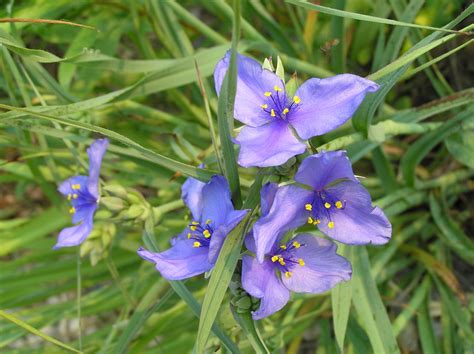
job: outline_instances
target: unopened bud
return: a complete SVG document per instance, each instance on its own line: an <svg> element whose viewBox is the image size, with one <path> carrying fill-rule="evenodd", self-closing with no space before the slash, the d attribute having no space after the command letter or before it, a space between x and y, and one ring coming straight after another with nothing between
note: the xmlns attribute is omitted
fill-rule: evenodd
<svg viewBox="0 0 474 354"><path fill-rule="evenodd" d="M127 197L127 189L120 185L107 185L103 187L103 190L106 191L114 196L124 199Z"/></svg>
<svg viewBox="0 0 474 354"><path fill-rule="evenodd" d="M124 201L122 199L115 197L103 197L100 199L100 203L105 206L108 210L113 211L119 211L123 209L124 209L125 205Z"/></svg>

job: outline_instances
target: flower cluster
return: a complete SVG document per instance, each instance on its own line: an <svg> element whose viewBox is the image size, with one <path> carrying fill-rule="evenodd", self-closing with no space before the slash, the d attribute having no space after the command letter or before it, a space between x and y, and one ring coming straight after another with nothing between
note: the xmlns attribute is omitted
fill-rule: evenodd
<svg viewBox="0 0 474 354"><path fill-rule="evenodd" d="M261 190L260 214L245 239L246 250L242 258L241 284L247 293L260 300L259 308L251 313L255 321L268 316L279 310L289 301L291 292L304 293L322 293L351 278L352 269L349 261L336 253L337 246L331 239L348 245L385 244L391 237L391 225L381 209L373 206L370 195L354 175L351 163L345 151L324 151L314 154L307 154L305 140L327 133L345 123L354 113L366 95L379 89L377 84L361 77L347 74L324 79L313 78L302 84L293 94L287 91L281 78L252 59L238 54L237 63L237 84L234 117L244 124L235 140L240 147L238 162L243 167L262 167L282 165L295 155L306 154L293 177L281 186L276 183L266 183ZM245 217L250 210L235 210L228 184L223 176L215 175L206 182L189 177L182 186L181 195L193 218L181 233L171 239L171 247L163 252L152 252L143 248L138 249L139 256L154 264L163 277L172 280L180 280L211 271L227 236ZM80 224L61 231L56 248L77 245L84 241L92 229L92 220L99 201L98 177L101 161L108 144L108 140L102 139L94 142L88 151L90 162L89 176L75 176L62 183L59 190L71 203L72 222ZM230 63L230 53L217 64L214 76L218 94ZM109 204L122 208L122 203L114 197L108 197ZM328 238L314 236L311 229L319 231ZM299 227L306 227L304 232L296 232Z"/></svg>

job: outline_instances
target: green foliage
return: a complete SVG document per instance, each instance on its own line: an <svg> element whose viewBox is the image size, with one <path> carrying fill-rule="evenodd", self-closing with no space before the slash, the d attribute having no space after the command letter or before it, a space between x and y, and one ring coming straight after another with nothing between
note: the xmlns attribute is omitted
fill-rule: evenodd
<svg viewBox="0 0 474 354"><path fill-rule="evenodd" d="M0 18L66 20L96 29L29 21L0 23L0 348L1 353L140 353L237 352L397 353L401 352L466 353L474 350L472 268L474 251L472 220L474 91L468 66L472 41L472 24L466 23L474 8L461 1L433 0L325 1L321 6L299 0L205 1L101 1L33 0L8 2L0 6ZM269 318L253 322L249 312L256 303L235 287L231 275L240 273L238 260L249 220L258 214L259 191L271 169L238 169L232 140L240 126L232 119L236 69L232 65L219 98L215 94L212 75L216 62L230 49L254 56L278 72L293 91L304 79L350 72L376 80L383 88L366 99L351 122L326 136L313 138L310 145L319 150L347 149L355 171L393 223L393 238L385 247L338 247L353 263L353 279L320 296L296 294L286 308ZM180 185L188 175L207 181L217 170L229 178L235 204L254 212L230 233L208 281L196 277L185 282L167 281L135 254L141 244L154 251L167 248L169 239L183 229L189 217L180 200ZM97 136L108 136L111 142L102 171L105 209L97 213L95 234L81 247L52 251L58 232L70 223L67 208L55 190L62 180L87 168L85 149Z"/></svg>

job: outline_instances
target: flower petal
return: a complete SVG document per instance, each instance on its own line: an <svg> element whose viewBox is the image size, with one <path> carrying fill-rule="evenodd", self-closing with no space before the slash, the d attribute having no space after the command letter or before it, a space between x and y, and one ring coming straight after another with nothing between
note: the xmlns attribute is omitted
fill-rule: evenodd
<svg viewBox="0 0 474 354"><path fill-rule="evenodd" d="M189 278L209 271L212 267L212 265L208 263L208 247L193 247L194 240L190 239L178 239L170 249L160 253L151 252L141 248L137 251L138 255L139 255L146 260L155 263L156 268L164 278L171 280L179 280Z"/></svg>
<svg viewBox="0 0 474 354"><path fill-rule="evenodd" d="M209 263L214 264L216 261L225 239L230 232L239 224L248 212L248 210L234 210L229 213L226 220L225 224L221 226L213 233L209 246Z"/></svg>
<svg viewBox="0 0 474 354"><path fill-rule="evenodd" d="M269 213L265 216L259 219L255 224L253 230L255 241L257 258L259 262L263 262L264 256L270 252L275 246L279 239L288 231L304 224L307 219L307 213L304 207L305 204L311 202L313 197L313 192L293 185L280 187L276 193L274 201Z"/></svg>
<svg viewBox="0 0 474 354"><path fill-rule="evenodd" d="M278 188L278 184L276 183L266 183L261 189L260 193L261 197L261 216L263 216L267 215L270 210L274 200L276 192L277 192Z"/></svg>
<svg viewBox="0 0 474 354"><path fill-rule="evenodd" d="M73 185L87 186L88 184L88 179L90 179L86 176L78 175L79 176L74 176L62 182L58 188L58 190L63 196L67 196L71 194L77 193L77 190L72 188Z"/></svg>
<svg viewBox="0 0 474 354"><path fill-rule="evenodd" d="M58 236L57 244L52 249L58 249L64 247L68 247L75 246L81 244L85 240L92 230L93 226L93 217L96 209L96 205L91 205L91 207L84 210L84 214L82 216L82 222L78 225L77 225L63 229Z"/></svg>
<svg viewBox="0 0 474 354"><path fill-rule="evenodd" d="M109 145L108 139L96 139L87 150L89 158L89 171L88 190L92 196L93 196L97 199L99 196L98 187L98 183L100 172L101 165L103 157Z"/></svg>
<svg viewBox="0 0 474 354"><path fill-rule="evenodd" d="M336 253L336 245L331 241L308 234L299 234L293 239L303 245L299 248L294 250L293 256L304 261L304 266L298 264L293 266L290 270L292 274L291 277L282 277L283 282L287 288L295 292L306 293L322 293L330 289L340 282L349 280L351 278L352 270L351 266L348 260Z"/></svg>
<svg viewBox="0 0 474 354"><path fill-rule="evenodd" d="M340 209L331 208L331 221L335 223L332 229L328 227L329 218L322 218L318 228L328 236L340 242L351 245L372 244L385 244L391 239L392 226L380 208L372 206L370 194L361 184L350 181L344 181L326 189L327 194L334 198L341 200L344 204L344 208Z"/></svg>
<svg viewBox="0 0 474 354"><path fill-rule="evenodd" d="M202 212L202 189L206 184L192 177L186 179L186 180L182 186L181 192L181 196L184 202L190 210L195 221L196 220L200 220Z"/></svg>
<svg viewBox="0 0 474 354"><path fill-rule="evenodd" d="M291 131L287 123L280 120L276 120L268 124L258 127L244 127L235 140L240 146L240 151L238 159L238 163L243 167L247 167L256 166L261 167L278 166L284 163L293 156L303 153L305 151L306 145L298 141Z"/></svg>
<svg viewBox="0 0 474 354"><path fill-rule="evenodd" d="M375 92L379 87L376 83L358 76L349 74L343 74L324 79L313 78L308 80L299 87L295 95L300 98L300 102L292 113L289 119L301 138L306 140L312 137L324 134L338 127L346 122L352 116L359 106L368 92Z"/></svg>
<svg viewBox="0 0 474 354"><path fill-rule="evenodd" d="M269 261L260 264L255 258L245 255L242 260L242 285L246 292L255 297L261 299L259 310L252 312L252 317L255 321L271 315L283 308L290 298L290 293L287 288L283 285L280 279L275 273L274 266Z"/></svg>
<svg viewBox="0 0 474 354"><path fill-rule="evenodd" d="M295 180L300 183L310 186L315 190L318 191L322 190L328 184L338 179L347 178L357 183L357 180L353 173L351 162L347 156L345 151L331 151L327 152L323 151L323 152L307 157L300 166L295 176Z"/></svg>
<svg viewBox="0 0 474 354"><path fill-rule="evenodd" d="M261 105L266 101L265 92L272 92L275 85L284 88L284 84L278 76L270 71L263 69L261 64L251 58L238 54L237 61L238 72L237 77L237 86L234 109L234 115L236 119L247 125L255 127L268 123L272 120L271 116L262 109ZM217 94L219 95L224 78L230 63L230 51L228 51L223 59L218 62L215 69L214 74L215 85Z"/></svg>
<svg viewBox="0 0 474 354"><path fill-rule="evenodd" d="M233 204L232 204L230 191L228 183L224 176L214 175L207 184L206 183L202 190L202 213L200 221L204 222L209 219L211 220L211 225L215 228L225 223L230 212L234 210Z"/></svg>

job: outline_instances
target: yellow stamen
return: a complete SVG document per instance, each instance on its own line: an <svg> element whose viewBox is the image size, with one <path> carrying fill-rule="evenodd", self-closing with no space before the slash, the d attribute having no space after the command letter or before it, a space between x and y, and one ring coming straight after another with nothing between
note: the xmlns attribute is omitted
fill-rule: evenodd
<svg viewBox="0 0 474 354"><path fill-rule="evenodd" d="M305 264L304 260L300 258L299 260L298 258L298 261L299 265L304 266Z"/></svg>
<svg viewBox="0 0 474 354"><path fill-rule="evenodd" d="M264 109L268 108L268 105L267 104L263 104L261 105L260 105L262 109Z"/></svg>
<svg viewBox="0 0 474 354"><path fill-rule="evenodd" d="M192 221L191 224L194 225L199 225L199 222L195 221Z"/></svg>
<svg viewBox="0 0 474 354"><path fill-rule="evenodd" d="M298 96L294 96L293 101L295 104L299 104L301 101L301 100Z"/></svg>
<svg viewBox="0 0 474 354"><path fill-rule="evenodd" d="M284 273L286 278L290 278L292 275L292 273L288 271L287 271Z"/></svg>
<svg viewBox="0 0 474 354"><path fill-rule="evenodd" d="M196 248L200 247L201 245L202 244L198 241L196 241L193 243L193 247Z"/></svg>
<svg viewBox="0 0 474 354"><path fill-rule="evenodd" d="M78 194L74 194L72 195L73 199L77 199L78 198Z"/></svg>
<svg viewBox="0 0 474 354"><path fill-rule="evenodd" d="M298 241L294 241L293 244L294 247L298 249L299 247L300 249L301 245Z"/></svg>
<svg viewBox="0 0 474 354"><path fill-rule="evenodd" d="M205 223L207 224L205 225L209 225L211 223L211 219L207 219Z"/></svg>
<svg viewBox="0 0 474 354"><path fill-rule="evenodd" d="M282 265L284 266L286 263L282 257L279 257L278 262Z"/></svg>
<svg viewBox="0 0 474 354"><path fill-rule="evenodd" d="M312 211L312 205L310 204L305 204L305 209L308 211Z"/></svg>
<svg viewBox="0 0 474 354"><path fill-rule="evenodd" d="M275 84L274 89L276 92L280 91L281 93L282 90L283 89L278 86L276 85Z"/></svg>
<svg viewBox="0 0 474 354"><path fill-rule="evenodd" d="M341 209L343 206L342 202L340 201L336 201L335 205L337 209Z"/></svg>
<svg viewBox="0 0 474 354"><path fill-rule="evenodd" d="M286 250L287 249L286 245L280 245L280 247L281 249Z"/></svg>
<svg viewBox="0 0 474 354"><path fill-rule="evenodd" d="M67 199L69 202L71 200L72 196L72 194L68 194Z"/></svg>
<svg viewBox="0 0 474 354"><path fill-rule="evenodd" d="M331 204L327 202L326 201L324 205L326 209L327 209L331 208Z"/></svg>
<svg viewBox="0 0 474 354"><path fill-rule="evenodd" d="M274 109L271 109L271 116L274 117L276 116Z"/></svg>
<svg viewBox="0 0 474 354"><path fill-rule="evenodd" d="M76 209L73 207L72 206L69 210L69 213L72 214L76 213Z"/></svg>
<svg viewBox="0 0 474 354"><path fill-rule="evenodd" d="M334 224L335 225L333 221L330 221L327 226L331 229L334 228Z"/></svg>
<svg viewBox="0 0 474 354"><path fill-rule="evenodd" d="M196 231L197 227L195 226L190 226L190 230L195 231Z"/></svg>
<svg viewBox="0 0 474 354"><path fill-rule="evenodd" d="M74 190L79 190L81 186L79 185L81 184L75 184L70 187Z"/></svg>
<svg viewBox="0 0 474 354"><path fill-rule="evenodd" d="M315 220L311 217L308 217L307 222L308 224L312 224L314 221Z"/></svg>
<svg viewBox="0 0 474 354"><path fill-rule="evenodd" d="M192 235L190 234L192 233L188 233L187 236L188 239L190 239Z"/></svg>
<svg viewBox="0 0 474 354"><path fill-rule="evenodd" d="M287 108L285 108L282 113L285 115L289 112L289 109Z"/></svg>
<svg viewBox="0 0 474 354"><path fill-rule="evenodd" d="M279 256L275 255L276 256L272 256L271 260L273 261L271 262L277 262L279 260Z"/></svg>
<svg viewBox="0 0 474 354"><path fill-rule="evenodd" d="M268 91L263 94L267 97L270 97L272 93Z"/></svg>
<svg viewBox="0 0 474 354"><path fill-rule="evenodd" d="M315 220L314 220L313 224L315 225L319 225L321 222L321 220L317 219Z"/></svg>
<svg viewBox="0 0 474 354"><path fill-rule="evenodd" d="M210 238L211 236L211 232L210 234L209 230L205 230L204 229L203 234L205 238Z"/></svg>

